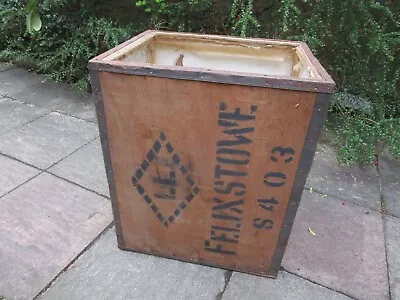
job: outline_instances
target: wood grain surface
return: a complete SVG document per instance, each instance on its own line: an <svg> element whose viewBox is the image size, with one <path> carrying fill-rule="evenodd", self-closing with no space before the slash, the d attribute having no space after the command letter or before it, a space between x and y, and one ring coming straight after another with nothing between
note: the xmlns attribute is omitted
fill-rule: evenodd
<svg viewBox="0 0 400 300"><path fill-rule="evenodd" d="M152 77L100 72L100 78L110 153L125 249L211 265L267 276L282 225L316 98L316 93Z"/></svg>

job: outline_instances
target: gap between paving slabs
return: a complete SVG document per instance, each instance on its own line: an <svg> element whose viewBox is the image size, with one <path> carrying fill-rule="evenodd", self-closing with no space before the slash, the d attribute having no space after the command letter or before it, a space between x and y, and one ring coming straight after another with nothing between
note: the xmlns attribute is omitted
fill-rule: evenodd
<svg viewBox="0 0 400 300"><path fill-rule="evenodd" d="M328 144L323 144L319 143L317 148L311 169L307 179L306 186L309 190L314 190L327 195L357 204L364 207L368 207L375 210L379 211L381 206L380 199L380 194L378 174L374 165L368 167L362 168L356 165L351 166L340 164L336 156L334 148Z"/></svg>
<svg viewBox="0 0 400 300"><path fill-rule="evenodd" d="M32 298L67 264L111 222L112 218L109 201L103 198L72 185L49 174L42 172L40 176L28 182L17 190L2 198L1 203L4 210L0 211L1 216L0 220L5 231L1 236L0 242L6 255L2 260L4 269L0 271L0 277L4 278L2 289L9 296L28 298ZM32 194L36 195L37 199L31 197ZM37 198L43 200L38 202Z"/></svg>
<svg viewBox="0 0 400 300"><path fill-rule="evenodd" d="M97 123L94 106L93 95L88 93L79 93L69 85L46 80L44 77L33 72L28 72L24 69L13 67L2 72L0 64L0 81L4 83L0 90L0 96L7 97L11 99L38 107L47 109L53 112L58 112L73 117L93 123Z"/></svg>
<svg viewBox="0 0 400 300"><path fill-rule="evenodd" d="M116 245L116 240L114 227L106 232L65 272L42 294L37 298L42 300L85 299L111 299L115 300L122 299L205 299L215 299L216 295L222 291L225 285L226 278L224 277L225 271L220 269L168 259L162 258L156 256L119 250Z"/></svg>
<svg viewBox="0 0 400 300"><path fill-rule="evenodd" d="M37 299L39 297L49 289L57 280L63 274L71 267L72 267L75 262L87 251L92 247L94 243L100 239L108 230L110 230L114 229L114 221L111 221L91 242L84 248L83 248L81 252L76 255L56 276L33 298L33 300Z"/></svg>
<svg viewBox="0 0 400 300"><path fill-rule="evenodd" d="M283 262L284 268L291 272L350 296L360 299L387 299L387 292L389 288L387 280L387 269L383 231L382 216L380 212L376 212L364 207L329 197L322 198L320 194L304 192L296 218L293 230Z"/></svg>

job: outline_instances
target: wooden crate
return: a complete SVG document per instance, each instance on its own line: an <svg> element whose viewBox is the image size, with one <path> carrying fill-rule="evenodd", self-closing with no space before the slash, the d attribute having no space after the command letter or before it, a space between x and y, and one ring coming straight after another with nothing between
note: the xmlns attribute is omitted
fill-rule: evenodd
<svg viewBox="0 0 400 300"><path fill-rule="evenodd" d="M277 275L327 111L334 83L304 43L285 41L147 31L90 61L89 65L97 112L119 248L270 277Z"/></svg>

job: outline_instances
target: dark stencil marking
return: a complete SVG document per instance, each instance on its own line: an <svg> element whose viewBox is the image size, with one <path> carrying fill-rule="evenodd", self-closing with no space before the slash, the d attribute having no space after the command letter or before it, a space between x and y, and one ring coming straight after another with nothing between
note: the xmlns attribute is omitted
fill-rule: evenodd
<svg viewBox="0 0 400 300"><path fill-rule="evenodd" d="M166 148L169 153L171 153L175 150L174 149L170 143L169 142L166 144Z"/></svg>
<svg viewBox="0 0 400 300"><path fill-rule="evenodd" d="M137 180L140 180L143 175L143 173L141 169L138 169L136 172L135 177L136 175Z"/></svg>
<svg viewBox="0 0 400 300"><path fill-rule="evenodd" d="M252 156L251 155L250 152L243 150L227 148L220 148L217 150L217 154L229 154L242 155L248 157Z"/></svg>
<svg viewBox="0 0 400 300"><path fill-rule="evenodd" d="M256 112L258 107L256 106L251 106L251 113L255 113Z"/></svg>
<svg viewBox="0 0 400 300"><path fill-rule="evenodd" d="M158 213L158 209L156 205L154 204L153 204L150 206L154 213Z"/></svg>
<svg viewBox="0 0 400 300"><path fill-rule="evenodd" d="M136 188L140 195L144 194L144 192L145 192L143 188L139 183L136 187Z"/></svg>
<svg viewBox="0 0 400 300"><path fill-rule="evenodd" d="M172 171L169 173L169 177L155 177L153 178L153 182L158 184L163 185L175 187L177 186L177 182L175 178L175 173L176 172Z"/></svg>
<svg viewBox="0 0 400 300"><path fill-rule="evenodd" d="M253 226L258 229L268 229L268 230L273 228L273 221L269 219L254 218L253 221Z"/></svg>
<svg viewBox="0 0 400 300"><path fill-rule="evenodd" d="M157 213L157 217L160 221L161 222L163 223L164 222L164 218L162 214L161 213Z"/></svg>
<svg viewBox="0 0 400 300"><path fill-rule="evenodd" d="M240 230L233 228L229 228L221 226L217 226L213 225L212 227L211 225L211 229L223 231L232 232L240 232Z"/></svg>
<svg viewBox="0 0 400 300"><path fill-rule="evenodd" d="M186 179L190 186L193 186L195 183L191 176L189 174L186 178Z"/></svg>
<svg viewBox="0 0 400 300"><path fill-rule="evenodd" d="M286 184L286 179L287 178L285 174L278 172L271 172L264 175L264 184L271 187L280 187ZM278 179L278 181L271 181L271 179Z"/></svg>
<svg viewBox="0 0 400 300"><path fill-rule="evenodd" d="M159 221L167 228L168 228L182 212L200 191L198 187L191 176L186 174L189 172L187 167L183 165L178 153L174 153L174 147L168 142L167 138L163 132L161 132L158 140L155 141L152 148L148 152L144 160L131 178L132 183L136 188L139 193L150 207ZM171 156L170 160L165 159L165 164L169 163L169 165L178 167L182 175L186 178L186 182L191 186L192 190L186 197L184 202L181 202L175 209L172 215L170 215L167 219L162 213L149 195L145 194L145 189L139 182L149 168L150 164L157 158L158 161L163 158L157 155L164 146ZM161 185L168 189L169 194L162 193L154 194L156 199L162 199L175 200L176 191L175 188L178 184L176 180L176 175L173 170L170 174L169 178L154 177L153 182Z"/></svg>
<svg viewBox="0 0 400 300"><path fill-rule="evenodd" d="M217 244L215 248L212 248L209 240L206 240L205 243L205 250L208 251L216 253L224 254L229 255L236 255L236 252L232 251L230 251L222 249L222 245L218 244Z"/></svg>
<svg viewBox="0 0 400 300"><path fill-rule="evenodd" d="M292 148L285 148L280 146L273 148L271 151L271 160L275 162L279 162L279 158L275 156L276 152L280 154L280 158L285 158L284 162L287 163L287 164L292 162L294 158L295 152L296 151Z"/></svg>
<svg viewBox="0 0 400 300"><path fill-rule="evenodd" d="M145 159L141 165L141 169L144 171L146 171L149 165L149 164Z"/></svg>
<svg viewBox="0 0 400 300"><path fill-rule="evenodd" d="M155 156L154 152L152 151L154 150L150 150L147 155L147 158L149 162L152 162L154 160Z"/></svg>
<svg viewBox="0 0 400 300"><path fill-rule="evenodd" d="M169 177L165 178L157 177L153 178L153 182L158 184L161 189L163 190L162 193L155 193L154 195L156 198L163 199L175 200L176 189L175 188L177 185L176 177L175 175L175 171L171 171L170 173L169 171Z"/></svg>
<svg viewBox="0 0 400 300"><path fill-rule="evenodd" d="M160 134L160 139L161 141L165 141L166 139L166 137L162 131Z"/></svg>
<svg viewBox="0 0 400 300"><path fill-rule="evenodd" d="M151 205L152 203L152 202L151 198L147 195L145 195L144 198L147 204Z"/></svg>
<svg viewBox="0 0 400 300"><path fill-rule="evenodd" d="M178 155L176 153L173 157L174 162L177 164L181 163L180 162L180 159Z"/></svg>
<svg viewBox="0 0 400 300"><path fill-rule="evenodd" d="M250 159L240 160L235 159L225 158L218 156L217 157L217 162L224 164L239 165L248 165L250 163Z"/></svg>
<svg viewBox="0 0 400 300"><path fill-rule="evenodd" d="M212 217L216 219L224 220L228 220L233 221L241 222L241 221L240 217L230 216L231 215L217 214L212 214Z"/></svg>
<svg viewBox="0 0 400 300"><path fill-rule="evenodd" d="M188 171L186 167L185 166L181 166L180 170L183 175L185 175Z"/></svg>
<svg viewBox="0 0 400 300"><path fill-rule="evenodd" d="M226 127L234 127L239 125L235 122L233 122L225 120L219 120L218 123L219 126Z"/></svg>
<svg viewBox="0 0 400 300"><path fill-rule="evenodd" d="M191 202L193 200L194 196L191 192L186 198L187 203L188 202Z"/></svg>
<svg viewBox="0 0 400 300"><path fill-rule="evenodd" d="M225 111L227 109L227 105L223 102L221 102L220 105L220 109L221 111Z"/></svg>
<svg viewBox="0 0 400 300"><path fill-rule="evenodd" d="M153 150L157 153L160 151L161 147L161 143L157 140L157 142L156 140L153 146Z"/></svg>
<svg viewBox="0 0 400 300"><path fill-rule="evenodd" d="M222 169L221 165L216 165L215 168L215 178L219 179L222 176L228 176L243 177L247 177L248 175L248 173L247 172L235 171Z"/></svg>
<svg viewBox="0 0 400 300"><path fill-rule="evenodd" d="M161 194L155 193L154 196L159 199L170 200L175 200L175 190L171 190L171 195L163 194Z"/></svg>

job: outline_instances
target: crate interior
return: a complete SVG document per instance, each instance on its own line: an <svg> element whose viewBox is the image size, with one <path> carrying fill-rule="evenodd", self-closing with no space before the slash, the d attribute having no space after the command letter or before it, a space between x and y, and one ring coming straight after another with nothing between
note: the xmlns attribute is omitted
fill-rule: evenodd
<svg viewBox="0 0 400 300"><path fill-rule="evenodd" d="M123 48L112 55L111 59L129 62L162 66L177 66L185 68L199 68L211 70L267 75L284 76L313 79L319 75L310 68L310 63L300 56L298 48L295 43L294 45L276 42L266 43L256 42L246 42L246 40L223 38L197 38L195 36L164 34L157 34L150 37L140 39L134 43Z"/></svg>

